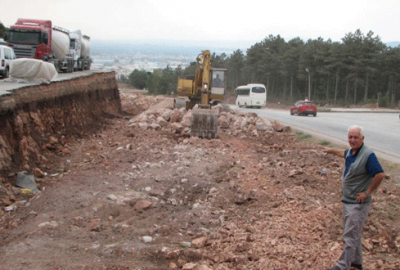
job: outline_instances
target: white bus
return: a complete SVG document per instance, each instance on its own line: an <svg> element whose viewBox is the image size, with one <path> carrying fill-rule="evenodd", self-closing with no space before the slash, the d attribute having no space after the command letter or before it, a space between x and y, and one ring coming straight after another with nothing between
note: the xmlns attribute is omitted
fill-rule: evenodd
<svg viewBox="0 0 400 270"><path fill-rule="evenodd" d="M245 107L256 107L261 108L262 106L266 106L267 100L267 93L265 85L261 84L249 84L245 86L240 86L235 89L236 101L236 105L240 107L244 106Z"/></svg>

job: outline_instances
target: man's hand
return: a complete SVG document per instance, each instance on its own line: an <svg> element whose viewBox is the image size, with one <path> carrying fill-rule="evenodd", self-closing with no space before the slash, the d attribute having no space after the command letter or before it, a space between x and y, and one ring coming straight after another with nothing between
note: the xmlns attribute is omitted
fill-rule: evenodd
<svg viewBox="0 0 400 270"><path fill-rule="evenodd" d="M327 154L330 154L332 150L332 148L326 147L322 147L322 151Z"/></svg>
<svg viewBox="0 0 400 270"><path fill-rule="evenodd" d="M344 154L345 150L343 149L335 149L327 147L322 147L322 151L327 154L332 154L337 156L340 157L344 158Z"/></svg>
<svg viewBox="0 0 400 270"><path fill-rule="evenodd" d="M367 192L360 192L362 193L357 193L357 197L356 201L359 203L363 203L367 197L368 197Z"/></svg>
<svg viewBox="0 0 400 270"><path fill-rule="evenodd" d="M384 178L385 176L384 172L379 172L381 173L377 173L373 178L370 186L367 190L367 191L356 194L357 196L356 202L363 203L366 198L377 189L381 182Z"/></svg>

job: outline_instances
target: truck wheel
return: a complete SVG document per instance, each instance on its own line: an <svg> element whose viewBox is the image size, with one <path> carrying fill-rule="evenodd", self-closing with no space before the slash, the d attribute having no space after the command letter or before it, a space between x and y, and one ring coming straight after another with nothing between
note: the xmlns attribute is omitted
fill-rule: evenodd
<svg viewBox="0 0 400 270"><path fill-rule="evenodd" d="M72 59L70 62L70 73L73 73L74 71L74 63Z"/></svg>
<svg viewBox="0 0 400 270"><path fill-rule="evenodd" d="M57 72L58 73L62 72L61 71L61 70L58 64L54 63L52 64L54 65Z"/></svg>
<svg viewBox="0 0 400 270"><path fill-rule="evenodd" d="M7 67L4 72L3 78L8 78L9 68Z"/></svg>

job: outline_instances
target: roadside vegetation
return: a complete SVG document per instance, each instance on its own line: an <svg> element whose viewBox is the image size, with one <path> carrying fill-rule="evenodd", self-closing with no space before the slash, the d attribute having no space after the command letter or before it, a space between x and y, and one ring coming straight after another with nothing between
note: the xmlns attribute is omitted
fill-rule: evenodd
<svg viewBox="0 0 400 270"><path fill-rule="evenodd" d="M321 140L317 138L312 136L311 134L305 133L301 131L294 131L294 132L296 135L297 140L299 143L303 142L315 145L327 146L331 146L331 142L325 140Z"/></svg>
<svg viewBox="0 0 400 270"><path fill-rule="evenodd" d="M311 135L300 131L295 131L296 137L297 135L297 140L300 142L305 141L309 141L312 137Z"/></svg>
<svg viewBox="0 0 400 270"><path fill-rule="evenodd" d="M319 143L320 145L325 146L329 146L330 144L330 142L328 141L323 141Z"/></svg>
<svg viewBox="0 0 400 270"><path fill-rule="evenodd" d="M7 29L0 21L0 38L3 38L4 36L4 32L5 34L8 30L8 27Z"/></svg>

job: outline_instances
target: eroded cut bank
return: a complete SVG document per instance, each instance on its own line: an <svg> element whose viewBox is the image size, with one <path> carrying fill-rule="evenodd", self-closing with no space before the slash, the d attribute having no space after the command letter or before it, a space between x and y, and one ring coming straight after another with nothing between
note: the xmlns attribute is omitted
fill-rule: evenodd
<svg viewBox="0 0 400 270"><path fill-rule="evenodd" d="M52 82L47 84L28 86L15 90L8 95L0 96L0 172L10 170L13 166L17 168L31 168L47 158L43 155L43 150L48 150L59 145L58 141L71 134L78 134L85 130L96 126L100 117L105 114L115 115L121 111L121 104L119 92L114 72L91 74L85 77L73 78L68 80ZM62 152L65 149L57 149Z"/></svg>

